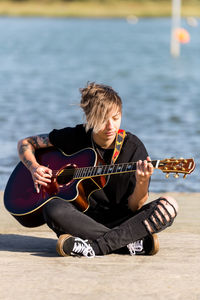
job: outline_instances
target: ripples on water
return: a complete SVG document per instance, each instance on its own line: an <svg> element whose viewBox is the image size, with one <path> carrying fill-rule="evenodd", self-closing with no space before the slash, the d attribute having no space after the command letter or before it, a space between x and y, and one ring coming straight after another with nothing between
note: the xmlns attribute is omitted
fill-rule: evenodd
<svg viewBox="0 0 200 300"><path fill-rule="evenodd" d="M0 18L0 125L1 131L0 140L1 144L0 153L0 188L4 189L9 176L18 161L16 147L17 141L25 136L48 132L53 128L60 128L82 122L82 114L78 106L79 100L79 88L84 86L89 81L94 81L111 85L118 91L123 100L123 128L134 133L140 137L146 146L152 159L161 159L174 156L179 157L194 157L197 164L196 171L185 180L181 179L166 179L160 170L156 170L152 178L151 191L156 192L176 191L191 192L199 192L199 173L200 125L199 121L200 113L199 101L200 97L199 74L200 60L199 56L200 46L199 32L200 27L190 27L183 21L183 26L189 30L191 37L191 43L181 46L181 56L177 59L172 58L169 52L170 30L170 19L140 19L137 24L132 25L123 20L46 19L38 18Z"/></svg>

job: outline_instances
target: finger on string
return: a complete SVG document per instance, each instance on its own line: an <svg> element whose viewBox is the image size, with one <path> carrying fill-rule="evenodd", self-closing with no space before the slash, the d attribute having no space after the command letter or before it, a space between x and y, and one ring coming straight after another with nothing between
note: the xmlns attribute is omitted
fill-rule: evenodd
<svg viewBox="0 0 200 300"><path fill-rule="evenodd" d="M152 173L154 169L153 165L150 163L148 165L148 169L150 173Z"/></svg>
<svg viewBox="0 0 200 300"><path fill-rule="evenodd" d="M43 176L47 178L51 178L52 176L52 175L48 173L44 173Z"/></svg>
<svg viewBox="0 0 200 300"><path fill-rule="evenodd" d="M51 176L52 176L52 170L46 167L44 170L45 174L47 174Z"/></svg>
<svg viewBox="0 0 200 300"><path fill-rule="evenodd" d="M147 160L144 160L143 165L144 165L144 169L147 169L148 167L148 165Z"/></svg>
<svg viewBox="0 0 200 300"><path fill-rule="evenodd" d="M43 173L41 177L44 178L45 178L51 181L51 177L53 177L49 174L45 173Z"/></svg>
<svg viewBox="0 0 200 300"><path fill-rule="evenodd" d="M42 180L38 180L38 179L34 182L37 184L43 186L47 186L49 182L46 182Z"/></svg>
<svg viewBox="0 0 200 300"><path fill-rule="evenodd" d="M140 159L137 163L137 169L140 169L141 171L142 165L142 161Z"/></svg>
<svg viewBox="0 0 200 300"><path fill-rule="evenodd" d="M34 184L36 192L39 193L40 191L40 185L39 185L36 183Z"/></svg>
<svg viewBox="0 0 200 300"><path fill-rule="evenodd" d="M43 181L49 183L51 182L51 179L48 177L47 179L44 173L43 175L36 174L36 176L35 176L37 180Z"/></svg>

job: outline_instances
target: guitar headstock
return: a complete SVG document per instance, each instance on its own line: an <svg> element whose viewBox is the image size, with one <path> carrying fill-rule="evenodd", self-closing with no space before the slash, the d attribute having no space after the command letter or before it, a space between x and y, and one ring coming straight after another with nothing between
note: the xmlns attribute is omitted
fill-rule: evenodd
<svg viewBox="0 0 200 300"><path fill-rule="evenodd" d="M162 170L166 175L167 179L169 177L169 173L174 173L174 177L177 178L179 177L179 173L180 173L184 174L183 178L186 178L186 175L192 173L195 168L195 163L193 158L186 159L184 158L177 159L175 158L172 158L168 159L160 160L158 168Z"/></svg>

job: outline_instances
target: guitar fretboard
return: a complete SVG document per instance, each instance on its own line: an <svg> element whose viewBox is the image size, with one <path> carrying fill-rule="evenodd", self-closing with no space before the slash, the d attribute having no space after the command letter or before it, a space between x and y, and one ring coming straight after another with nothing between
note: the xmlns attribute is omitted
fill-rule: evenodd
<svg viewBox="0 0 200 300"><path fill-rule="evenodd" d="M133 172L136 171L136 162L132 162L128 163L125 163L109 165L99 165L94 167L90 167L78 168L74 170L74 174L73 179L79 179L86 178L90 177L103 176L121 173ZM156 160L151 162L155 169L156 168L158 167L160 160Z"/></svg>

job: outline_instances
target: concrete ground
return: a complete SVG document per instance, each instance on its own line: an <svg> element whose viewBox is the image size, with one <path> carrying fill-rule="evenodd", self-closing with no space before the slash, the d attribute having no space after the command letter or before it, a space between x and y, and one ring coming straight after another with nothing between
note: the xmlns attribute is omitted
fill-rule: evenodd
<svg viewBox="0 0 200 300"><path fill-rule="evenodd" d="M179 214L172 227L159 234L160 250L156 256L140 256L118 255L114 254L92 259L67 257L59 257L55 251L56 237L46 225L31 229L23 227L6 211L3 205L3 194L1 191L0 199L0 298L5 300L12 299L49 300L82 299L86 300L103 299L115 300L130 299L167 299L171 300L176 299L200 300L200 217L200 194L168 193L177 199L179 204ZM151 201L161 195L150 194Z"/></svg>

